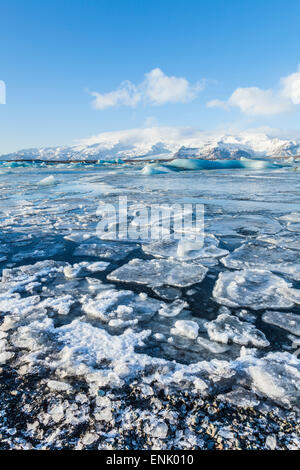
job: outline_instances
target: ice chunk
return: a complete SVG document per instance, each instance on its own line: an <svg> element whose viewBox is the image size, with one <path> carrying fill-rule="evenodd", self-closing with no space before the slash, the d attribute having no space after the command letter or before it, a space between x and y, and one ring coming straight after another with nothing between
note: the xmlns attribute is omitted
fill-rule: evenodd
<svg viewBox="0 0 300 470"><path fill-rule="evenodd" d="M275 435L268 435L265 442L265 448L269 450L275 450L277 445L277 440Z"/></svg>
<svg viewBox="0 0 300 470"><path fill-rule="evenodd" d="M170 168L169 170L166 166L154 164L147 164L141 171L142 174L146 176L150 176L154 175L167 173L170 172Z"/></svg>
<svg viewBox="0 0 300 470"><path fill-rule="evenodd" d="M263 314L262 318L264 322L277 326L294 334L295 335L300 336L300 317L299 315L287 312L268 311Z"/></svg>
<svg viewBox="0 0 300 470"><path fill-rule="evenodd" d="M199 326L196 322L189 320L179 320L175 322L175 328L171 328L171 334L175 335L182 336L192 339L196 339L198 335Z"/></svg>
<svg viewBox="0 0 300 470"><path fill-rule="evenodd" d="M71 391L72 389L71 385L65 382L63 382L55 380L48 380L47 383L48 388L49 388L52 390L60 392L63 391Z"/></svg>
<svg viewBox="0 0 300 470"><path fill-rule="evenodd" d="M234 343L246 346L263 347L269 346L269 342L266 338L264 334L260 331L252 324L240 321L237 317L226 314L220 314L215 321L207 322L206 325L208 334L211 340L226 344L230 341L234 342Z"/></svg>
<svg viewBox="0 0 300 470"><path fill-rule="evenodd" d="M86 269L92 273L99 272L106 270L110 263L102 261L97 261L99 262L89 263L86 267Z"/></svg>
<svg viewBox="0 0 300 470"><path fill-rule="evenodd" d="M168 257L180 260L189 260L205 258L215 258L225 256L229 251L218 248L218 241L213 235L206 235L203 242L201 241L198 242L192 239L184 238L182 240L172 239L168 238L156 241L150 244L143 244L141 249L146 253L156 257L168 258Z"/></svg>
<svg viewBox="0 0 300 470"><path fill-rule="evenodd" d="M295 356L290 355L287 353L270 353L266 358L255 361L256 362L248 367L248 372L252 380L252 388L258 393L268 397L284 405L289 407L294 404L299 400L300 382L300 363Z"/></svg>
<svg viewBox="0 0 300 470"><path fill-rule="evenodd" d="M0 364L4 364L14 357L16 355L13 352L9 351L3 351L5 352L0 352Z"/></svg>
<svg viewBox="0 0 300 470"><path fill-rule="evenodd" d="M159 420L160 421L155 421L152 423L147 423L144 430L146 434L150 434L149 435L154 438L165 439L167 438L168 431L168 427L167 424L163 421Z"/></svg>
<svg viewBox="0 0 300 470"><path fill-rule="evenodd" d="M279 277L266 270L259 270L249 269L236 272L226 272L220 273L213 290L213 295L217 302L231 307L248 307L255 310L266 308L276 309L279 308L292 308L295 302L300 303L299 292L291 288L291 284Z"/></svg>
<svg viewBox="0 0 300 470"><path fill-rule="evenodd" d="M87 243L81 244L75 249L74 254L76 256L85 256L98 257L115 261L121 260L129 255L129 253L136 249L138 245L121 243L115 243L101 242L99 243Z"/></svg>
<svg viewBox="0 0 300 470"><path fill-rule="evenodd" d="M162 316L167 317L173 317L177 316L181 313L183 309L187 308L188 306L187 302L185 302L179 299L178 299L169 304L165 304L160 308L158 313Z"/></svg>
<svg viewBox="0 0 300 470"><path fill-rule="evenodd" d="M258 406L260 402L258 398L254 393L247 390L243 388L238 388L228 393L220 395L217 397L220 402L227 402L237 407L245 409L252 408Z"/></svg>
<svg viewBox="0 0 300 470"><path fill-rule="evenodd" d="M283 273L296 280L300 280L300 263L296 252L286 248L284 249L275 245L258 242L248 242L239 247L226 257L221 259L221 262L227 267L233 269L245 269L249 268L266 269L274 272Z"/></svg>
<svg viewBox="0 0 300 470"><path fill-rule="evenodd" d="M39 182L39 185L44 186L51 186L56 185L60 182L52 175L49 175L51 176L46 177Z"/></svg>
<svg viewBox="0 0 300 470"><path fill-rule="evenodd" d="M140 284L145 284L151 287L156 287L164 285L168 285L178 287L185 287L202 281L206 274L207 268L199 264L195 265L186 263L181 263L169 260L149 260L133 259L127 264L119 268L108 275L108 279L116 281L129 282Z"/></svg>
<svg viewBox="0 0 300 470"><path fill-rule="evenodd" d="M228 351L231 348L228 346L222 345L214 341L212 341L208 339L201 336L198 336L197 341L198 344L212 353L217 354L222 354Z"/></svg>
<svg viewBox="0 0 300 470"><path fill-rule="evenodd" d="M177 299L181 296L181 292L180 289L173 287L163 286L159 286L154 288L153 289L154 293L166 300L172 300Z"/></svg>

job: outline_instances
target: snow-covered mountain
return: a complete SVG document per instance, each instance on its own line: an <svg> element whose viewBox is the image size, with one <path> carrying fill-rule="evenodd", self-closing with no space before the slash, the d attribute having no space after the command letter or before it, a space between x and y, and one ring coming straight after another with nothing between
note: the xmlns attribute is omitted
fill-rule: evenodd
<svg viewBox="0 0 300 470"><path fill-rule="evenodd" d="M197 157L207 159L239 159L243 157L266 157L275 158L300 155L300 139L291 139L275 137L274 134L255 130L243 131L238 133L206 132L188 128L160 127L153 127L113 132L105 132L93 137L82 140L70 146L25 149L13 153L0 156L1 160L27 159L48 160L79 160L152 159L187 158Z"/></svg>

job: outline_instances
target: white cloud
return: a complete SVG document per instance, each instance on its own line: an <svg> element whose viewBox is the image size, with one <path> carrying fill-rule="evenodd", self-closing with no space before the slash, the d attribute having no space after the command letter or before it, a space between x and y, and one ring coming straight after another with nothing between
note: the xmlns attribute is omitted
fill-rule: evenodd
<svg viewBox="0 0 300 470"><path fill-rule="evenodd" d="M229 110L229 106L227 102L218 99L214 99L214 100L209 101L206 106L209 108L222 108L226 110Z"/></svg>
<svg viewBox="0 0 300 470"><path fill-rule="evenodd" d="M204 89L204 80L198 82L194 85L190 84L185 78L165 75L161 69L156 68L145 75L145 79L140 85L135 85L129 81L123 82L116 90L106 93L93 92L89 93L95 98L92 103L93 107L97 109L104 109L109 107L124 106L135 107L138 103L143 102L155 106L162 105L168 103L184 103L195 99L200 91Z"/></svg>
<svg viewBox="0 0 300 470"><path fill-rule="evenodd" d="M275 115L291 111L296 108L294 107L300 104L300 67L297 72L289 75L280 80L280 84L277 90L268 89L264 90L257 87L237 88L227 100L223 101L215 99L207 103L207 107L211 108L216 107L222 108L228 110L235 107L240 109L242 113L253 116L260 115Z"/></svg>
<svg viewBox="0 0 300 470"><path fill-rule="evenodd" d="M249 115L273 115L288 111L292 108L287 100L276 94L271 90L263 90L256 87L252 87L250 88L238 88L232 95L229 100L229 106L234 107L239 107L242 112Z"/></svg>
<svg viewBox="0 0 300 470"><path fill-rule="evenodd" d="M141 99L141 94L135 86L130 81L126 81L121 83L120 87L113 91L103 94L96 92L91 92L90 94L95 97L94 101L92 103L93 107L97 109L103 109L107 108L121 105L130 106L135 106Z"/></svg>
<svg viewBox="0 0 300 470"><path fill-rule="evenodd" d="M199 91L203 90L204 86L204 82L198 82L194 85L192 85L184 78L180 78L173 76L166 76L161 69L157 68L147 74L143 86L146 98L152 105L161 105L167 103L176 103L180 102L183 103L195 99L197 96Z"/></svg>
<svg viewBox="0 0 300 470"><path fill-rule="evenodd" d="M289 98L294 105L299 105L300 103L300 65L297 72L289 75L281 80L283 88L283 96Z"/></svg>

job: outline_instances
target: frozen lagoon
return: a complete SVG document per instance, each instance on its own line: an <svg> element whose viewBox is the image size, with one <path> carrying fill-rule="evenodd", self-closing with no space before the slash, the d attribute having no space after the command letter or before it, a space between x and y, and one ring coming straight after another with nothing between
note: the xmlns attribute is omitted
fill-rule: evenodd
<svg viewBox="0 0 300 470"><path fill-rule="evenodd" d="M266 448L268 434L274 435L277 448L299 448L298 426L300 375L300 362L298 358L300 297L299 256L300 175L291 168L233 169L145 172L137 165L57 165L17 167L0 166L1 237L0 330L1 392L0 401L2 448L219 448ZM204 204L206 241L203 248L182 252L169 243L101 240L96 236L97 208L101 202L116 204L120 195L126 195L132 205Z"/></svg>

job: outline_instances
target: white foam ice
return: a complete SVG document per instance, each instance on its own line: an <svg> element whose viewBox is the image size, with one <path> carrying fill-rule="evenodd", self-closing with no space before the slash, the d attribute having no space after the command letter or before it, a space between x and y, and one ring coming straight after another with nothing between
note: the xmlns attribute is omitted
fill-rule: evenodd
<svg viewBox="0 0 300 470"><path fill-rule="evenodd" d="M118 290L107 288L96 295L95 299L83 298L81 301L83 305L83 311L90 317L99 319L104 322L111 322L111 320L119 320L126 321L130 320L147 321L161 308L162 304L160 301L148 298L147 295L143 294L138 295L128 290ZM117 326L116 322L110 325Z"/></svg>
<svg viewBox="0 0 300 470"><path fill-rule="evenodd" d="M56 312L60 315L68 315L70 311L71 306L74 304L75 300L72 296L67 294L68 295L57 296L53 298L49 297L48 297L39 303L39 308L48 308L51 312L51 310Z"/></svg>
<svg viewBox="0 0 300 470"><path fill-rule="evenodd" d="M175 261L162 259L156 260L149 260L133 259L128 263L119 268L108 275L108 279L110 280L149 285L149 287L155 287L167 285L178 287L185 287L202 282L208 269L199 264L195 265L186 263L180 263Z"/></svg>
<svg viewBox="0 0 300 470"><path fill-rule="evenodd" d="M72 279L80 277L83 277L90 273L105 271L109 265L109 262L100 261L92 263L88 262L84 262L76 263L73 265L68 265L64 267L64 274L67 279Z"/></svg>
<svg viewBox="0 0 300 470"><path fill-rule="evenodd" d="M252 346L260 348L266 347L270 344L263 333L254 326L253 324L241 321L235 316L227 314L221 314L214 320L206 323L207 332L211 340L222 343L227 344L231 341L237 344L247 346Z"/></svg>
<svg viewBox="0 0 300 470"><path fill-rule="evenodd" d="M58 262L51 260L46 260L44 261L40 261L32 265L26 265L14 268L7 268L2 270L2 277L0 285L0 291L6 291L8 290L14 292L19 291L21 292L26 289L26 286L34 284L38 285L41 281L46 282L54 278L57 274L62 272L66 263Z"/></svg>
<svg viewBox="0 0 300 470"><path fill-rule="evenodd" d="M265 309L291 308L296 303L300 303L300 292L292 288L292 285L278 276L273 274L269 271L256 269L246 269L241 271L229 272L224 272L220 273L213 290L213 296L218 303L226 305L230 307L247 307L254 310Z"/></svg>

